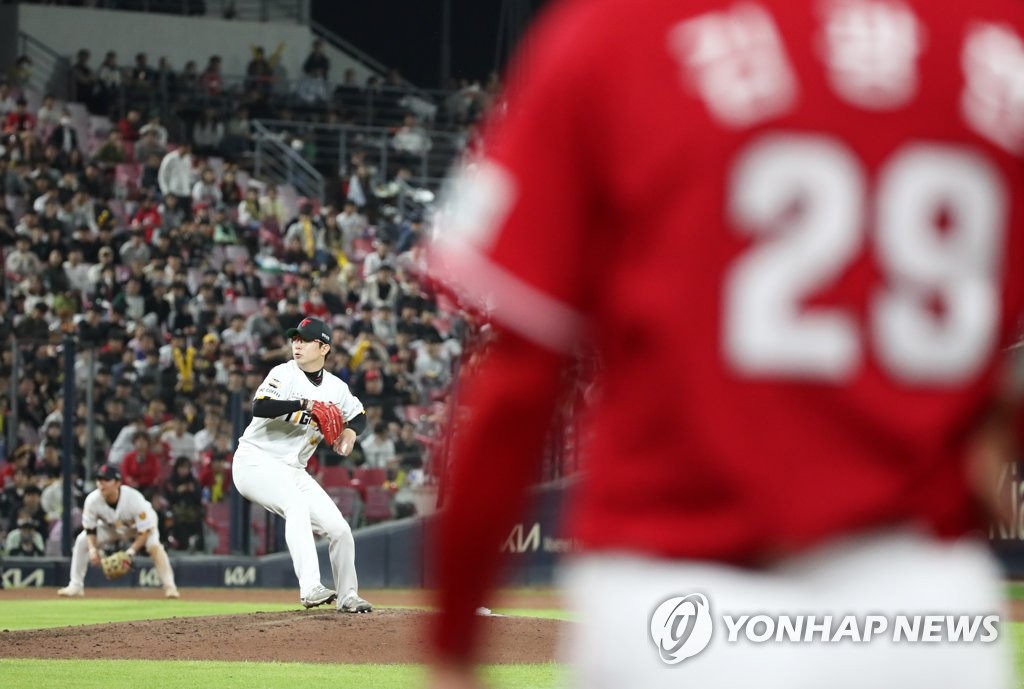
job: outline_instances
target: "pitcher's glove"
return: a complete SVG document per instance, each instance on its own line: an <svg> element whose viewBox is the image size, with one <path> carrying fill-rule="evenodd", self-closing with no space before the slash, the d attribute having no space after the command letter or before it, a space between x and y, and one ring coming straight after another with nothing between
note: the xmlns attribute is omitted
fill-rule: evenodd
<svg viewBox="0 0 1024 689"><path fill-rule="evenodd" d="M343 416L339 408L335 405L330 403L319 401L314 401L310 411L311 415L317 424L325 442L332 447L345 428Z"/></svg>
<svg viewBox="0 0 1024 689"><path fill-rule="evenodd" d="M127 551L119 551L101 558L101 565L104 576L109 580L115 580L127 574L131 571L133 558Z"/></svg>

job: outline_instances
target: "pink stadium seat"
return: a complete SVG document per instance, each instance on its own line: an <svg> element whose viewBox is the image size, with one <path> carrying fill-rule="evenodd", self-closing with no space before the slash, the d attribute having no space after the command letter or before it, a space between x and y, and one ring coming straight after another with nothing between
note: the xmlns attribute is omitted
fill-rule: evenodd
<svg viewBox="0 0 1024 689"><path fill-rule="evenodd" d="M389 490L381 486L368 485L367 488L367 495L364 507L364 520L368 523L376 523L390 520L392 517L392 496Z"/></svg>
<svg viewBox="0 0 1024 689"><path fill-rule="evenodd" d="M239 296L234 299L234 312L247 318L251 315L259 310L259 302L255 297Z"/></svg>
<svg viewBox="0 0 1024 689"><path fill-rule="evenodd" d="M217 544L213 552L216 554L228 554L229 550L230 532L230 506L228 502L222 501L223 502L211 503L207 506L206 524L216 536Z"/></svg>
<svg viewBox="0 0 1024 689"><path fill-rule="evenodd" d="M343 487L347 487L351 485L351 478L348 469L342 466L332 467L324 466L321 470L321 481L324 488Z"/></svg>
<svg viewBox="0 0 1024 689"><path fill-rule="evenodd" d="M360 467L355 469L353 478L358 479L365 487L378 486L382 486L387 480L387 473L385 469L376 467Z"/></svg>
<svg viewBox="0 0 1024 689"><path fill-rule="evenodd" d="M361 499L357 490L350 486L333 486L335 487L325 488L325 492L329 495L338 507L345 519L352 525L356 525L358 521L361 503Z"/></svg>

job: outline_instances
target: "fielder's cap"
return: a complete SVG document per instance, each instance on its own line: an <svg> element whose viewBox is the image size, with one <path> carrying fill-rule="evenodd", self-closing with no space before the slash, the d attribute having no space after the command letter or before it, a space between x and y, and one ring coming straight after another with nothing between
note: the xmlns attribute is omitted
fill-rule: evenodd
<svg viewBox="0 0 1024 689"><path fill-rule="evenodd" d="M107 480L116 480L120 481L122 477L119 468L113 465L107 464L102 464L96 474L96 479Z"/></svg>
<svg viewBox="0 0 1024 689"><path fill-rule="evenodd" d="M331 332L327 325L321 320L307 317L302 320L297 327L288 329L285 334L288 338L292 338L297 335L307 341L318 341L331 346Z"/></svg>
<svg viewBox="0 0 1024 689"><path fill-rule="evenodd" d="M22 518L17 520L17 524L18 528L30 528L34 529L37 527L37 523L34 519L30 518Z"/></svg>

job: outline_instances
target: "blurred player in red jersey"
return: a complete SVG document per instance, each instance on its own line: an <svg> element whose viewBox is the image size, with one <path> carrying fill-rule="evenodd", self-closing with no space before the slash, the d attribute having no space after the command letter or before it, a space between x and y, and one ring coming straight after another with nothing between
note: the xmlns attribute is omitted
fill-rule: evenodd
<svg viewBox="0 0 1024 689"><path fill-rule="evenodd" d="M579 620L567 642L574 687L1002 687L1011 679L1001 643L892 643L890 632L869 643L731 643L720 615L991 614L1001 609L1000 573L981 536L983 460L996 460L1013 397L1004 393L1001 356L1023 303L1024 3L854 0L788 1L566 0L540 21L502 117L489 129L482 153L460 175L434 247L435 275L486 305L500 336L461 394L471 416L454 441L450 490L434 555L440 588L433 687L476 687L471 668L481 622L473 613L497 579L499 546L523 508L525 487L537 474L543 438L559 396L560 369L583 341L602 356L604 393L592 411L587 465L567 525L584 549L563 567L567 601ZM675 628L659 649L654 629L662 602L694 594L680 610L715 620L707 648L689 658L672 656L696 628Z"/></svg>

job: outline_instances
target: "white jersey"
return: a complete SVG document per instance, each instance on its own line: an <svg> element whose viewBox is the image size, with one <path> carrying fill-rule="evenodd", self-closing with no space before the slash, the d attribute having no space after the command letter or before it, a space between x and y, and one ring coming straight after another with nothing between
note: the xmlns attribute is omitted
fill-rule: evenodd
<svg viewBox="0 0 1024 689"><path fill-rule="evenodd" d="M239 440L239 450L254 451L292 466L304 468L323 436L312 423L309 412L298 411L287 415L272 418L254 417ZM350 391L347 385L334 375L325 370L320 385L314 385L294 360L274 367L255 392L254 399L267 398L277 400L291 400L308 399L333 403L340 408L344 420L348 422L364 411L362 404Z"/></svg>
<svg viewBox="0 0 1024 689"><path fill-rule="evenodd" d="M85 499L82 517L82 525L84 529L95 529L102 526L117 533L123 539L132 538L137 533L157 528L157 516L153 507L139 491L131 487L121 485L118 501L115 506L110 506L104 499L98 489L91 492Z"/></svg>

